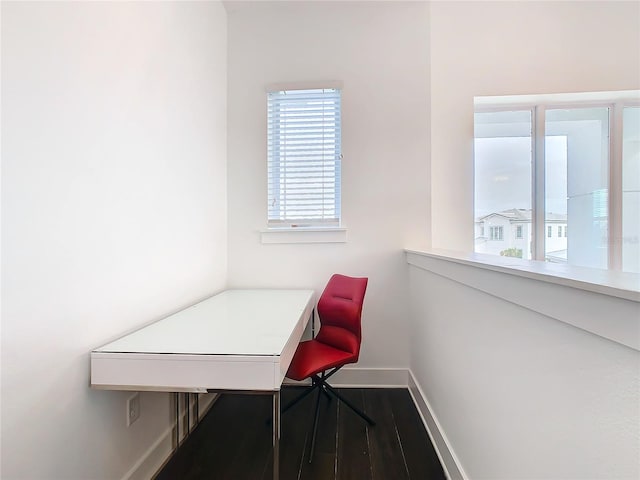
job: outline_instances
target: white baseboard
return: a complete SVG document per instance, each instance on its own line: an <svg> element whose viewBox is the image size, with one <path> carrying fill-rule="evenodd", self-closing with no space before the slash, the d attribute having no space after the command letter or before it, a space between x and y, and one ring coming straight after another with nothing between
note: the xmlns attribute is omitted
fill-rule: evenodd
<svg viewBox="0 0 640 480"><path fill-rule="evenodd" d="M121 480L149 480L153 477L169 457L172 452L172 443L173 427L169 427L151 446L124 476Z"/></svg>
<svg viewBox="0 0 640 480"><path fill-rule="evenodd" d="M175 423L172 423L122 478L122 480L147 480L151 479L157 474L170 458L173 452L173 439ZM200 417L202 418L212 406L218 394L201 394L199 398L199 403ZM184 415L183 411L180 415Z"/></svg>
<svg viewBox="0 0 640 480"><path fill-rule="evenodd" d="M417 383L411 370L408 371L409 385L409 391L413 399L417 409L427 430L429 436L442 465L446 475L449 480L467 480L468 478L458 459L450 445L446 436L426 397Z"/></svg>

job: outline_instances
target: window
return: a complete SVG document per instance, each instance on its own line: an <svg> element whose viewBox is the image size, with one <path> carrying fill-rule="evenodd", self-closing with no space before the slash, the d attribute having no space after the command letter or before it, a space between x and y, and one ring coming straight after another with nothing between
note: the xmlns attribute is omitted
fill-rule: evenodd
<svg viewBox="0 0 640 480"><path fill-rule="evenodd" d="M624 108L623 116L622 155L622 271L640 273L640 223L638 219L640 215L640 106Z"/></svg>
<svg viewBox="0 0 640 480"><path fill-rule="evenodd" d="M607 200L608 196L609 142L610 129L609 120L610 106L586 107L579 106L573 107L567 106L562 108L546 108L544 114L545 121L544 128L546 137L544 157L545 179L545 219L569 222L578 234L571 243L548 241L545 245L545 257L563 258L571 264L599 268L607 268L609 219ZM549 137L557 139L554 143L549 142Z"/></svg>
<svg viewBox="0 0 640 480"><path fill-rule="evenodd" d="M282 90L269 92L267 96L268 116L267 121L268 137L268 227L340 226L341 208L340 176L341 172L341 93L339 89Z"/></svg>
<svg viewBox="0 0 640 480"><path fill-rule="evenodd" d="M490 239L493 240L503 240L503 227L501 226L493 226L491 227L490 228Z"/></svg>
<svg viewBox="0 0 640 480"><path fill-rule="evenodd" d="M517 225L516 228L515 238L518 239L522 239L523 237L523 226L521 225Z"/></svg>
<svg viewBox="0 0 640 480"><path fill-rule="evenodd" d="M476 97L475 102L474 128L475 222L496 217L521 224L528 243L523 250L524 258L591 267L640 272L640 119L640 91L499 97ZM475 251L496 254L500 253L497 247L480 238L475 238ZM506 248L522 248L523 244L516 228L516 235L506 240ZM575 234L568 238L567 231L569 224Z"/></svg>
<svg viewBox="0 0 640 480"><path fill-rule="evenodd" d="M530 110L509 110L505 111L479 112L475 114L475 139L474 143L475 155L475 213L476 221L499 219L506 221L530 222L532 209L531 178L532 152L531 147L532 115ZM489 254L500 255L504 246L489 242L483 238L476 238L475 243L475 251ZM523 250L526 257L530 259L528 246ZM497 240L490 234L489 240Z"/></svg>

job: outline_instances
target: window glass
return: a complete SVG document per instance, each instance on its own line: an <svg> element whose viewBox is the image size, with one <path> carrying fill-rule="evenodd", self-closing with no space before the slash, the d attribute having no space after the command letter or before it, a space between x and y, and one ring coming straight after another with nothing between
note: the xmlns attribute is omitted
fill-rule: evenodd
<svg viewBox="0 0 640 480"><path fill-rule="evenodd" d="M475 252L531 258L531 223L532 147L531 139L532 123L532 110L514 110L516 111L480 112L475 114L474 150L475 180ZM512 233L515 221L523 225L522 236L504 235L504 227ZM487 230L491 234L488 239L484 234Z"/></svg>
<svg viewBox="0 0 640 480"><path fill-rule="evenodd" d="M503 236L504 228L503 226L493 226L491 227L490 228L490 239L493 241L499 241L503 240Z"/></svg>
<svg viewBox="0 0 640 480"><path fill-rule="evenodd" d="M625 107L623 111L623 133L622 172L623 176L622 189L622 269L629 272L640 273L640 107Z"/></svg>
<svg viewBox="0 0 640 480"><path fill-rule="evenodd" d="M592 108L548 109L545 114L545 218L547 222L565 223L572 228L572 237L555 237L548 235L545 244L545 260L598 268L608 268L608 208L609 156L609 109L605 107Z"/></svg>

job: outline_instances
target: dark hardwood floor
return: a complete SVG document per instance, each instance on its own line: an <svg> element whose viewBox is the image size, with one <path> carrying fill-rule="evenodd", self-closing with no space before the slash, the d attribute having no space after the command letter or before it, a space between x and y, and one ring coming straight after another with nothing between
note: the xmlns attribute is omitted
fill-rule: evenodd
<svg viewBox="0 0 640 480"><path fill-rule="evenodd" d="M376 421L376 425L371 427L345 406L334 399L330 403L323 395L317 441L313 462L309 465L308 460L315 394L310 395L282 416L280 451L280 476L282 480L313 480L348 479L359 480L446 479L442 468L407 389L338 389L342 394L356 406L362 409ZM189 437L157 476L155 480L202 480L206 479L255 480L269 480L272 472L271 437L271 395L221 395ZM284 387L281 398L283 406L302 390L298 387Z"/></svg>

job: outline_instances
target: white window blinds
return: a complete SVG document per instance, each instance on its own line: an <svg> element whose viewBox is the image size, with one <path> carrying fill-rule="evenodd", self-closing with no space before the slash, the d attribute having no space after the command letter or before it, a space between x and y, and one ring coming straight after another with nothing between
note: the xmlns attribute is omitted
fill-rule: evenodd
<svg viewBox="0 0 640 480"><path fill-rule="evenodd" d="M268 226L303 226L340 225L341 119L341 98L339 89L307 89L303 90L283 90L268 93Z"/></svg>

